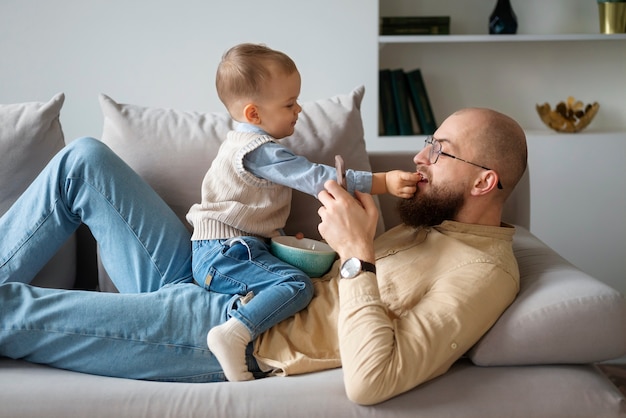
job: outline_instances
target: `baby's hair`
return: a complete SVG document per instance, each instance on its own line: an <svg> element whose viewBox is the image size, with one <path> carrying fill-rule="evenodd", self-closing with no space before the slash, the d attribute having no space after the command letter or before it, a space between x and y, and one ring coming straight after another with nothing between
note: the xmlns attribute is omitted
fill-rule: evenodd
<svg viewBox="0 0 626 418"><path fill-rule="evenodd" d="M234 46L225 52L218 67L216 77L216 85L218 96L228 109L238 99L254 99L262 93L264 83L278 72L289 75L297 71L297 67L292 59L284 53L269 48L261 44L244 43Z"/></svg>

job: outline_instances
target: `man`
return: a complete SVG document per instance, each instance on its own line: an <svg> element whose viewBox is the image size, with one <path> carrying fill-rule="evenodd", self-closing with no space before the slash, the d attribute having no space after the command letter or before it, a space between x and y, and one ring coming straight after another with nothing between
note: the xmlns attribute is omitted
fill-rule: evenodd
<svg viewBox="0 0 626 418"><path fill-rule="evenodd" d="M519 290L519 274L511 246L514 229L500 223L503 205L526 168L526 144L523 130L511 118L489 109L464 109L447 118L414 159L421 178L416 195L400 204L404 224L374 240L377 212L370 195L358 193L354 199L332 180L320 194L320 233L342 258L324 278L315 281L315 295L309 307L262 334L254 343L254 355L248 355L249 369L254 373L296 374L342 366L348 398L364 405L387 400L445 372L467 350L491 327ZM0 221L3 240L0 244L0 282L29 281L41 264L39 258L50 253L82 221L87 224L116 269L112 277L119 290L133 293L118 294L40 289L17 283L0 284L0 303L3 309L0 333L0 355L91 373L132 378L178 381L212 381L225 379L217 361L205 345L206 330L228 319L229 313L243 303L238 296L209 293L192 282L189 263L188 234L160 200L124 163L96 140L77 140L56 157ZM17 215L28 209L31 217Z"/></svg>

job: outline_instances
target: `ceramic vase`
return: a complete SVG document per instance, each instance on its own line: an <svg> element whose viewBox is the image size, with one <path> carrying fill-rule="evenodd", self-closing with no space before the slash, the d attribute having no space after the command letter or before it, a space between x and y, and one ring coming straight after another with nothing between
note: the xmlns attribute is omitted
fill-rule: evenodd
<svg viewBox="0 0 626 418"><path fill-rule="evenodd" d="M512 8L509 0L498 0L496 5L489 19L489 34L515 34L517 31L517 18Z"/></svg>

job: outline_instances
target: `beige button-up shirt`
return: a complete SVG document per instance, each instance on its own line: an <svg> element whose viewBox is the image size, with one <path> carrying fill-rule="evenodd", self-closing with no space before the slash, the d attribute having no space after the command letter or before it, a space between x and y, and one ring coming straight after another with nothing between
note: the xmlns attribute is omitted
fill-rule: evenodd
<svg viewBox="0 0 626 418"><path fill-rule="evenodd" d="M376 257L377 275L365 272L353 279L339 280L338 263L322 278L314 281L316 294L307 308L264 333L255 342L255 355L260 364L282 375L298 374L343 366L345 385L348 397L361 405L378 403L409 390L426 381L442 374L490 328L515 297L519 289L519 271L512 249L513 228L509 226L493 227L447 221L437 227L416 229L400 225L376 239Z"/></svg>

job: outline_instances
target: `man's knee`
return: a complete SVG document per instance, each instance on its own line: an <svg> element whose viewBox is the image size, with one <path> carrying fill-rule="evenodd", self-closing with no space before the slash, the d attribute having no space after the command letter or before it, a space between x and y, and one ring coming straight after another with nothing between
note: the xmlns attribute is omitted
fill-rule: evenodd
<svg viewBox="0 0 626 418"><path fill-rule="evenodd" d="M88 161L97 162L102 162L107 155L115 155L110 148L102 142L92 137L81 137L74 140L67 145L62 152L64 152L68 157L72 158L76 161L84 162Z"/></svg>
<svg viewBox="0 0 626 418"><path fill-rule="evenodd" d="M81 137L72 141L66 145L65 149L66 151L82 153L89 154L101 152L100 150L107 148L105 144L98 140L92 137Z"/></svg>

